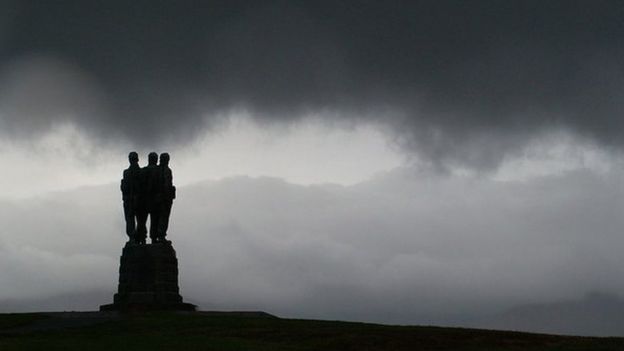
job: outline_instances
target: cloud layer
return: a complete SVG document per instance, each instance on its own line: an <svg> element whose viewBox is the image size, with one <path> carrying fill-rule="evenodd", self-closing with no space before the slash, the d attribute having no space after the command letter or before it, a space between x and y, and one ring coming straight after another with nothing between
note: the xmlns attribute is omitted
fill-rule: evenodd
<svg viewBox="0 0 624 351"><path fill-rule="evenodd" d="M163 139L185 144L229 111L242 109L266 122L289 122L311 114L324 116L329 122L369 121L389 130L402 146L437 165L457 165L485 169L495 167L499 162L545 132L562 129L615 150L622 148L623 49L618 39L624 35L622 5L616 1L571 2L567 1L478 2L430 1L351 1L193 2L110 1L101 4L72 1L56 3L6 1L0 33L0 114L3 132L27 138L62 120L75 123L98 139L127 139L141 146L159 145Z"/></svg>

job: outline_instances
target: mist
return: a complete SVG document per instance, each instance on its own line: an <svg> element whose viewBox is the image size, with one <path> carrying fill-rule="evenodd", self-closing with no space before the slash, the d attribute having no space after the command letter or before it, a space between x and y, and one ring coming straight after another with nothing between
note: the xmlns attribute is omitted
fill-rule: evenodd
<svg viewBox="0 0 624 351"><path fill-rule="evenodd" d="M286 317L336 319L409 324L440 323L452 324L502 312L520 305L579 299L594 291L623 295L621 245L622 203L621 170L601 174L580 170L523 181L494 181L476 177L415 175L413 169L403 168L352 186L326 185L299 186L276 178L237 177L182 186L173 210L170 233L180 260L180 286L188 300L205 309L258 309ZM2 201L2 219L5 228L1 240L3 268L1 299L3 310L20 307L14 300L36 300L82 292L101 292L79 304L84 308L88 301L95 308L103 291L112 293L115 287L123 223L115 183L24 200ZM59 298L46 306L60 310L73 307Z"/></svg>

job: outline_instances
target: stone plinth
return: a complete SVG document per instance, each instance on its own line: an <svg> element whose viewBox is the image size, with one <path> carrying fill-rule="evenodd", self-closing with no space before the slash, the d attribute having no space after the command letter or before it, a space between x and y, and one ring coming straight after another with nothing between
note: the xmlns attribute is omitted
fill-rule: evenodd
<svg viewBox="0 0 624 351"><path fill-rule="evenodd" d="M120 262L118 291L114 296L113 304L99 306L101 311L119 310L124 311L163 310L195 310L195 305L184 303L182 297L179 293L178 278L178 264L175 251L170 243L160 243L139 245L128 243L123 250Z"/></svg>

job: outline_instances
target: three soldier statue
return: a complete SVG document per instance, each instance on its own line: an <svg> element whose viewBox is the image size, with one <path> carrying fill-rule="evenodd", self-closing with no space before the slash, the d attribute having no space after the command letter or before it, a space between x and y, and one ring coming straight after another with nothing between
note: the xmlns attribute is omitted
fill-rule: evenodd
<svg viewBox="0 0 624 351"><path fill-rule="evenodd" d="M169 154L161 153L159 163L158 154L153 152L148 155L148 166L141 168L139 164L139 158L137 152L130 152L128 156L130 165L123 173L123 177L121 181L121 188L126 226L126 232L131 243L140 244L146 244L147 230L146 222L149 215L150 221L149 235L152 243L162 242L171 243L166 238L173 199L176 197L176 189L173 185L172 171L169 167Z"/></svg>

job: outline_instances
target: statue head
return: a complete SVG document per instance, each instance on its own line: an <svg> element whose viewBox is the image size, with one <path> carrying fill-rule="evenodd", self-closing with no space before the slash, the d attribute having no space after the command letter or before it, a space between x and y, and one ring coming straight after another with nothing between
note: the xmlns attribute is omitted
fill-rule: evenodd
<svg viewBox="0 0 624 351"><path fill-rule="evenodd" d="M158 154L154 152L152 152L148 154L148 164L151 165L156 165L158 160Z"/></svg>
<svg viewBox="0 0 624 351"><path fill-rule="evenodd" d="M138 153L134 151L133 151L129 153L128 158L130 164L138 164L139 160Z"/></svg>
<svg viewBox="0 0 624 351"><path fill-rule="evenodd" d="M163 166L167 166L169 162L170 158L169 154L167 153L161 153L160 156L160 165Z"/></svg>

